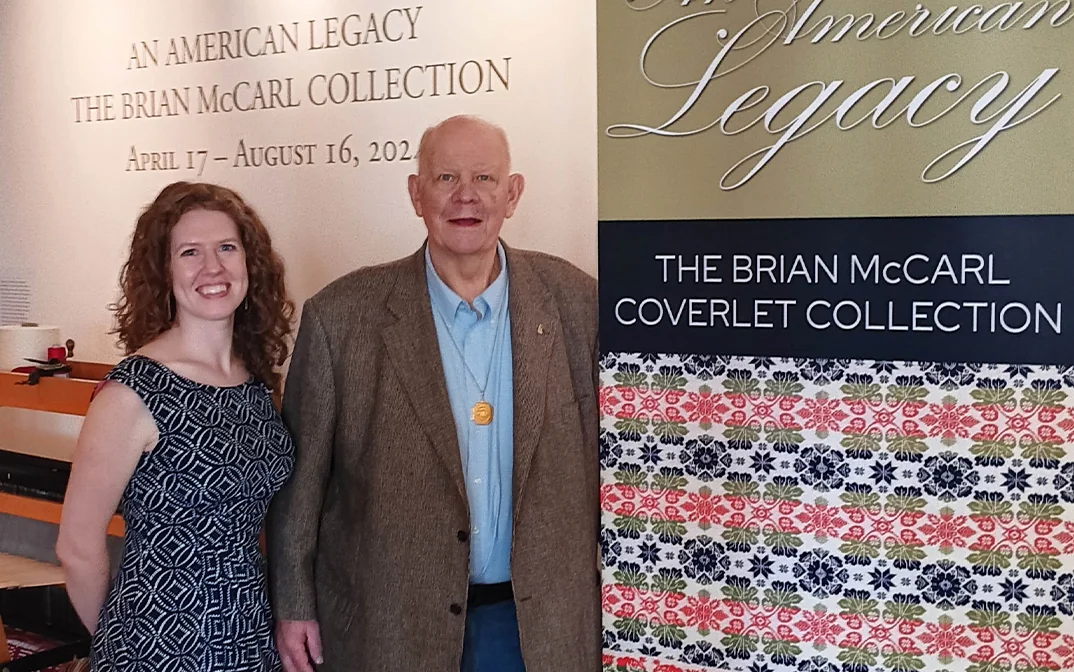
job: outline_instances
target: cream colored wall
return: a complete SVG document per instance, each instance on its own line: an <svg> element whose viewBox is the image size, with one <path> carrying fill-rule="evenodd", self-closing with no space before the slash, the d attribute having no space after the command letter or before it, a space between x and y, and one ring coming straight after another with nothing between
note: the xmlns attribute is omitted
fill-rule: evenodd
<svg viewBox="0 0 1074 672"><path fill-rule="evenodd" d="M164 185L178 178L216 181L240 190L262 214L287 262L292 292L300 302L335 277L352 269L409 254L422 242L424 229L409 207L404 184L414 162L373 164L366 161L370 141L407 140L414 145L427 125L453 113L477 113L504 125L512 141L515 168L528 177L522 206L505 228L507 242L563 255L591 273L596 273L595 12L593 3L559 0L537 3L494 0L421 0L228 2L213 0L112 0L48 2L5 0L0 11L0 272L24 274L32 283L32 320L56 325L77 342L77 357L116 362L106 305L115 298L117 276L137 213ZM502 67L509 56L509 90L497 84L491 93L316 106L306 97L306 84L315 74L385 69L444 62L491 59ZM116 114L122 114L120 93L174 87L229 87L237 81L293 78L299 108L76 123L74 96L117 95ZM169 38L299 21L300 51L280 55L164 66ZM316 51L306 48L324 38L324 18L387 13L391 9L420 7L413 40ZM39 415L0 412L0 445L49 446L55 437L61 454L77 431L78 419L41 422ZM231 166L240 138L249 144L319 143L318 166L237 169ZM138 151L175 151L184 169L173 172L126 172L131 145ZM354 169L325 164L325 146L350 133L364 163ZM160 40L159 67L128 68L133 45ZM209 160L201 177L185 169L187 149L232 158L222 163ZM318 30L311 43L309 19Z"/></svg>

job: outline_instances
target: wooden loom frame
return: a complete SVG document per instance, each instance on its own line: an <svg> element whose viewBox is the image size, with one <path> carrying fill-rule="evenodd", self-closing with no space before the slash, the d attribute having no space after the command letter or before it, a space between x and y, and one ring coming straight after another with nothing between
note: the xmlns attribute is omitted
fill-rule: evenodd
<svg viewBox="0 0 1074 672"><path fill-rule="evenodd" d="M5 407L82 416L86 414L95 388L111 369L113 365L93 362L69 361L72 368L69 378L41 377L35 385L28 384L29 374L0 372L0 407ZM58 525L61 517L62 504L8 493L0 493L0 513ZM124 522L117 513L106 528L110 536L122 537L124 533ZM9 663L7 641L4 633L2 620L0 620L0 666Z"/></svg>
<svg viewBox="0 0 1074 672"><path fill-rule="evenodd" d="M94 389L114 365L92 362L70 361L72 371L69 378L42 377L35 385L26 384L30 374L0 372L0 407L6 407L82 416L86 414ZM62 504L4 493L0 493L0 512L48 523L59 524ZM108 526L108 535L122 537L124 529L122 518L116 514Z"/></svg>

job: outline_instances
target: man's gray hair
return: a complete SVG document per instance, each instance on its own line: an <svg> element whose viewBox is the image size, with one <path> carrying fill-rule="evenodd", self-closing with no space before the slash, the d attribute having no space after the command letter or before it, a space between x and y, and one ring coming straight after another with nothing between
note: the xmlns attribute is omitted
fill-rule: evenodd
<svg viewBox="0 0 1074 672"><path fill-rule="evenodd" d="M422 174L424 163L423 157L427 154L429 146L437 132L450 123L463 121L480 125L492 130L499 135L503 143L507 156L509 171L511 163L511 156L510 147L507 135L503 128L477 115L465 114L459 114L445 119L434 125L427 128L422 134L415 157L418 167L418 175Z"/></svg>

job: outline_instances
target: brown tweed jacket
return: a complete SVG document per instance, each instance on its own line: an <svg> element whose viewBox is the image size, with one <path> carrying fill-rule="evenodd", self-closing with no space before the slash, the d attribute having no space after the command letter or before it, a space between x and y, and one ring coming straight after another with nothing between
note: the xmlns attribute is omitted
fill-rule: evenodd
<svg viewBox="0 0 1074 672"><path fill-rule="evenodd" d="M321 669L369 672L459 672L468 585L468 508L459 449L449 404L425 276L423 248L408 258L355 271L337 280L306 302L284 395L283 415L297 443L296 471L270 507L267 535L270 589L277 619L319 620L326 658ZM506 247L514 379L514 527L511 564L522 650L528 672L597 672L601 667L601 616L598 560L599 516L597 297L596 281L563 259Z"/></svg>

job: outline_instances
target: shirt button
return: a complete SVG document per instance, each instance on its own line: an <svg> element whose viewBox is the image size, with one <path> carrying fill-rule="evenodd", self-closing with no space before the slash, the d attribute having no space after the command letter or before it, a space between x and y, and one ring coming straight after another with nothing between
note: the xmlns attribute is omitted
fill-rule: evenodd
<svg viewBox="0 0 1074 672"><path fill-rule="evenodd" d="M458 603L454 603L450 605L449 609L452 614L457 615L462 614L462 608Z"/></svg>
<svg viewBox="0 0 1074 672"><path fill-rule="evenodd" d="M474 481L475 484L480 484L482 481L482 479L480 478L475 478Z"/></svg>
<svg viewBox="0 0 1074 672"><path fill-rule="evenodd" d="M479 533L479 529L477 527L473 527L472 529L472 533L476 535L477 534Z"/></svg>
<svg viewBox="0 0 1074 672"><path fill-rule="evenodd" d="M460 542L464 542L468 539L468 535L466 531L464 530L459 530L457 534L457 537Z"/></svg>

